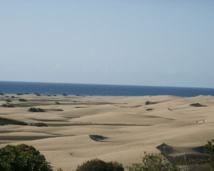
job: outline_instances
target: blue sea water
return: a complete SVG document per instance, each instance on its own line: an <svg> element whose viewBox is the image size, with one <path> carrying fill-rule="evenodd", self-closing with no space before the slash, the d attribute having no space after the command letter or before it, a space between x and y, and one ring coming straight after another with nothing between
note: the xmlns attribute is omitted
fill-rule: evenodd
<svg viewBox="0 0 214 171"><path fill-rule="evenodd" d="M212 88L195 88L173 87L169 87L147 86L139 86L117 85L107 85L85 84L79 84L57 83L46 83L24 82L14 82L0 81L0 93L14 94L19 93L29 93L52 94L57 94L80 95L96 95L119 96L142 96L149 95L153 96L156 95L172 95L186 97L192 97L200 95L214 95L214 89Z"/></svg>

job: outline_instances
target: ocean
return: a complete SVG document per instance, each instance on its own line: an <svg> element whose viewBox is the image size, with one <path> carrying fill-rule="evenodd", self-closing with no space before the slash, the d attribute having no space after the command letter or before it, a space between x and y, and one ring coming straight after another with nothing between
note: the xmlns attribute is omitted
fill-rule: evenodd
<svg viewBox="0 0 214 171"><path fill-rule="evenodd" d="M46 83L24 82L14 82L0 81L0 93L11 94L22 93L26 93L53 94L82 95L96 95L103 96L101 95L110 96L144 96L149 95L153 96L160 95L171 95L185 97L192 97L200 95L214 95L214 88L196 88L174 87L151 86L141 86L119 85L108 85L86 84L81 84L59 83Z"/></svg>

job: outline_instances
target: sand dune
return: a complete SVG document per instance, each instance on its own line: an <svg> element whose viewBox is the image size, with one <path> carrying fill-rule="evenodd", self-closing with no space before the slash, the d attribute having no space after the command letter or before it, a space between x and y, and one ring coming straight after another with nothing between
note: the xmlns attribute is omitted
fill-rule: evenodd
<svg viewBox="0 0 214 171"><path fill-rule="evenodd" d="M0 107L0 117L20 120L29 123L35 123L42 122L48 125L48 127L43 127L15 125L8 125L0 126L0 147L10 144L17 144L24 143L35 146L47 159L56 168L61 167L64 171L74 169L80 164L86 160L95 158L99 158L106 161L116 160L126 166L132 163L140 161L144 154L144 151L149 152L161 152L157 147L164 143L166 147L174 151L169 155L190 154L198 154L197 147L201 147L209 140L213 138L214 119L213 115L214 107L214 96L200 96L188 98L171 96L154 96L132 97L89 96L65 96L61 95L53 96L30 94L14 95L0 95L1 100L0 104L7 104L6 100L11 100L10 104L14 104L15 108ZM29 107L43 108L46 112L28 112ZM191 106L195 103L199 103L201 106ZM27 100L20 102L19 98Z"/></svg>

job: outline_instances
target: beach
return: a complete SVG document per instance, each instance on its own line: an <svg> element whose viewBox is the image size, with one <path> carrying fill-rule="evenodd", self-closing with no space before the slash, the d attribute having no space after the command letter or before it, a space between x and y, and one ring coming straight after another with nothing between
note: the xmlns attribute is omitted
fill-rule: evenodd
<svg viewBox="0 0 214 171"><path fill-rule="evenodd" d="M69 95L19 94L2 94L0 97L0 105L5 104L12 104L14 107L1 107L0 113L0 117L22 121L30 125L0 125L0 148L10 144L17 145L22 143L33 146L42 153L55 169L62 168L64 171L75 170L77 166L88 160L96 158L106 161L117 161L123 164L123 166L129 166L133 163L140 162L145 152L150 153L159 153L160 151L157 147L164 143L177 150L171 155L190 154L200 154L195 148L205 145L207 141L213 139L214 119L213 115L214 107L214 96L208 96L185 97L171 96L91 96ZM29 112L30 107L43 109L45 112ZM42 127L34 126L37 123L43 123L47 125Z"/></svg>

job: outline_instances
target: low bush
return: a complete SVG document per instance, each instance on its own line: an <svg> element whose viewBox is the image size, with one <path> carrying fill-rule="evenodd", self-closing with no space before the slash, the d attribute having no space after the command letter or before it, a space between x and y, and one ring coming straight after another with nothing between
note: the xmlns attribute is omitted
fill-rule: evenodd
<svg viewBox="0 0 214 171"><path fill-rule="evenodd" d="M45 112L45 110L40 108L30 108L29 111L32 112Z"/></svg>
<svg viewBox="0 0 214 171"><path fill-rule="evenodd" d="M128 167L128 170L131 171L179 171L179 170L178 166L174 163L169 162L163 155L159 153L160 154L150 153L145 153L145 155L142 159L142 163L136 163L131 165L133 166Z"/></svg>
<svg viewBox="0 0 214 171"><path fill-rule="evenodd" d="M76 171L124 171L124 169L122 165L123 164L121 164L117 162L105 162L99 159L93 159L88 161L87 161L81 165L77 167Z"/></svg>
<svg viewBox="0 0 214 171"><path fill-rule="evenodd" d="M212 170L214 170L214 139L213 140L206 142L208 143L204 146L204 150L209 156L209 161L211 169Z"/></svg>
<svg viewBox="0 0 214 171"><path fill-rule="evenodd" d="M37 150L32 146L24 145L26 144L22 144L20 145L15 146L13 145L8 145L0 149L0 170L3 171L52 171L52 167L50 166L49 162L47 162L44 156Z"/></svg>
<svg viewBox="0 0 214 171"><path fill-rule="evenodd" d="M16 107L12 104L2 104L2 107L10 107L8 108Z"/></svg>

